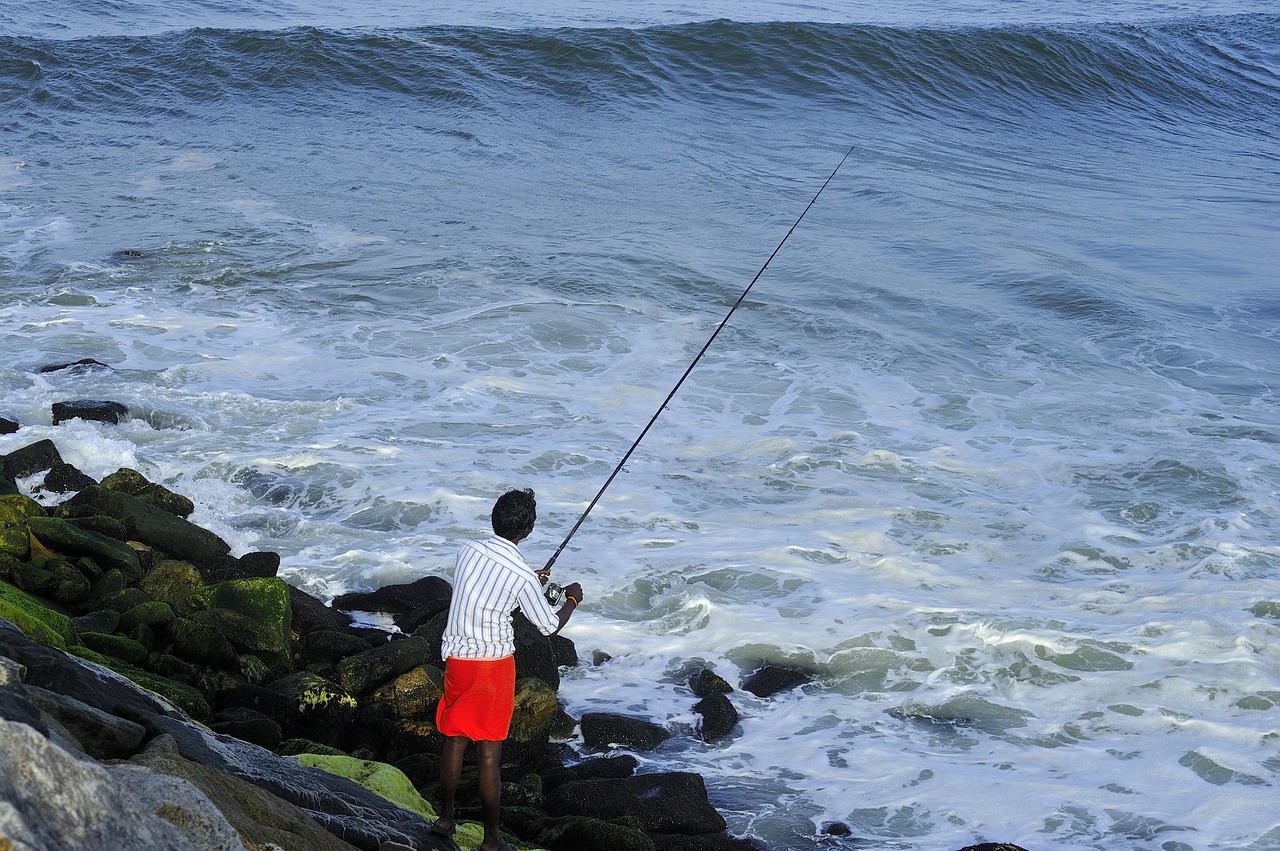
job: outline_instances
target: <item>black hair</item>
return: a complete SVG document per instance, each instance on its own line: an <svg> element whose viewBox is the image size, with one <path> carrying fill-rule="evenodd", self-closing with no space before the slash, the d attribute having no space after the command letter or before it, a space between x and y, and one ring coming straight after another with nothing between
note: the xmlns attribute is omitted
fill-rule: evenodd
<svg viewBox="0 0 1280 851"><path fill-rule="evenodd" d="M536 503L533 490L528 488L508 491L497 500L492 510L491 519L494 533L511 541L532 529L536 519Z"/></svg>

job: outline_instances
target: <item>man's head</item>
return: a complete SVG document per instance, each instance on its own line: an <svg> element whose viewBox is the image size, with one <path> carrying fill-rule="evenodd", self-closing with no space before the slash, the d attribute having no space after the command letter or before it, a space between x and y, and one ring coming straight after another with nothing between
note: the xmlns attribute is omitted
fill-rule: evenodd
<svg viewBox="0 0 1280 851"><path fill-rule="evenodd" d="M496 534L515 543L527 536L532 529L536 519L536 502L532 489L510 490L501 496L494 505L491 516L493 529Z"/></svg>

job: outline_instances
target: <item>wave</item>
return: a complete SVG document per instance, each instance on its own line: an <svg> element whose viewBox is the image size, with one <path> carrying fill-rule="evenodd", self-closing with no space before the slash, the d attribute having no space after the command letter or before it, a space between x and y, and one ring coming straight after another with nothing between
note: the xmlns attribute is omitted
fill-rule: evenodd
<svg viewBox="0 0 1280 851"><path fill-rule="evenodd" d="M291 108L323 111L337 99L412 98L429 104L496 105L511 99L598 104L621 109L673 100L760 106L798 100L839 107L877 106L909 113L968 112L1014 116L1050 108L1086 115L1100 109L1137 111L1165 121L1212 113L1274 132L1274 116L1280 113L1280 15L1253 14L1147 25L913 29L827 24L714 22L644 29L501 30L471 27L441 27L379 31L327 31L308 27L271 32L198 29L152 36L95 38L70 41L0 38L0 71L10 108L191 110L207 102L288 99Z"/></svg>

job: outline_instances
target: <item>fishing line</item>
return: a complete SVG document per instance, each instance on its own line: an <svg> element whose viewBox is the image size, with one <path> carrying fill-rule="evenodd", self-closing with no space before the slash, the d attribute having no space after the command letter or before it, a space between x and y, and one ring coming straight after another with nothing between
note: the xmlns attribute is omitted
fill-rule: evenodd
<svg viewBox="0 0 1280 851"><path fill-rule="evenodd" d="M679 379L578 519L565 538L539 573L546 577L559 556L613 481L622 470L632 454L657 420L737 309L742 303L778 253L854 150L852 145L823 183L718 325Z"/></svg>

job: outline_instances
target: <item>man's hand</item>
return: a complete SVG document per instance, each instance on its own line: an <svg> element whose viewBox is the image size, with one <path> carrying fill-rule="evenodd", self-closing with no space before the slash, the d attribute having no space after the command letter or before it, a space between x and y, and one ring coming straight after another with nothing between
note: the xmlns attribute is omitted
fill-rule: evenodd
<svg viewBox="0 0 1280 851"><path fill-rule="evenodd" d="M564 587L564 591L567 597L571 597L576 601L575 606L581 602L583 598L583 593L581 585L577 582L574 582Z"/></svg>

